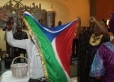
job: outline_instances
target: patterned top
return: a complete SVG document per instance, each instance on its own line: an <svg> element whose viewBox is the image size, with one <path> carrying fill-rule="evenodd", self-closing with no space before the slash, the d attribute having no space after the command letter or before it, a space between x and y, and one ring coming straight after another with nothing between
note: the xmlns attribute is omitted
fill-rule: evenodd
<svg viewBox="0 0 114 82"><path fill-rule="evenodd" d="M90 73L90 76L94 77L99 76L103 76L102 82L114 82L114 45L113 45L109 42L108 42L101 44L101 45L97 51L97 52L93 61Z"/></svg>
<svg viewBox="0 0 114 82"><path fill-rule="evenodd" d="M89 75L91 67L91 65L92 63L97 50L102 43L107 42L111 39L109 37L107 38L104 37L104 34L99 45L93 46L89 44L89 41L92 34L92 31L88 30L82 30L84 31L80 34L78 44L78 76L80 79L80 81L78 82L97 82L99 81L94 81L94 78L91 78Z"/></svg>

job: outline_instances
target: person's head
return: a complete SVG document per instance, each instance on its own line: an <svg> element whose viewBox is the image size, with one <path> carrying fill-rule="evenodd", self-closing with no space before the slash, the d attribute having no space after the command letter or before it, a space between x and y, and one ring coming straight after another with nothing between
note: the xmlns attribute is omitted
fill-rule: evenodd
<svg viewBox="0 0 114 82"><path fill-rule="evenodd" d="M93 33L96 35L101 35L102 33L102 31L100 29L97 25L96 23L93 28ZM105 27L106 28L107 28L104 21L102 19L99 23Z"/></svg>
<svg viewBox="0 0 114 82"><path fill-rule="evenodd" d="M41 19L39 19L38 22L42 25L43 24L43 20Z"/></svg>
<svg viewBox="0 0 114 82"><path fill-rule="evenodd" d="M14 22L13 17L9 17L8 20L9 21L13 24Z"/></svg>
<svg viewBox="0 0 114 82"><path fill-rule="evenodd" d="M112 13L110 19L109 24L110 30L114 35L114 13Z"/></svg>
<svg viewBox="0 0 114 82"><path fill-rule="evenodd" d="M93 33L96 35L100 35L102 33L98 26L95 24L93 28Z"/></svg>
<svg viewBox="0 0 114 82"><path fill-rule="evenodd" d="M22 26L18 25L17 26L17 32L20 32L18 33L22 32Z"/></svg>
<svg viewBox="0 0 114 82"><path fill-rule="evenodd" d="M14 26L13 25L11 21L6 21L6 25L10 27Z"/></svg>
<svg viewBox="0 0 114 82"><path fill-rule="evenodd" d="M62 22L60 21L58 21L58 26L62 25Z"/></svg>

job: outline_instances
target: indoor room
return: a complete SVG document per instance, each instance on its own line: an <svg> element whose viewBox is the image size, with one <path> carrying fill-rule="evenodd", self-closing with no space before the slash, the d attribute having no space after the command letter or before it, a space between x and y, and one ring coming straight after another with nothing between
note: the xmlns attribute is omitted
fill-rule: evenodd
<svg viewBox="0 0 114 82"><path fill-rule="evenodd" d="M102 45L104 42L104 46L110 45L111 51L113 48L109 42L113 44L113 27L113 21L114 3L113 5L114 0L108 1L110 0L2 0L0 3L0 31L0 82L57 82L106 82L104 76L101 80L102 75L106 73L106 77L108 77L109 70L104 71L103 69L108 68L105 62L104 54L108 54ZM113 63L111 60L109 63L108 59L106 60L109 64L110 70ZM112 61L113 57L110 50L110 57L108 56L105 58L112 58ZM100 53L99 49L103 49L104 53ZM103 72L99 78L96 76ZM113 81L113 79L108 78L108 80ZM94 65L98 69L94 70L95 69ZM101 69L100 66L104 66ZM100 64L97 66L98 62ZM97 70L100 69L101 72Z"/></svg>

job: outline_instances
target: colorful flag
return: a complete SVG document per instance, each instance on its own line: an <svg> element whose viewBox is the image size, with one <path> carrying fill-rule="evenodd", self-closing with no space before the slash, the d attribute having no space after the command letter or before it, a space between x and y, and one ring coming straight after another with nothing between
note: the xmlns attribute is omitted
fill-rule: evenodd
<svg viewBox="0 0 114 82"><path fill-rule="evenodd" d="M50 28L43 26L38 22L37 21L32 15L27 12L25 12L24 15L24 20L26 24L26 25L29 29L29 31L31 31L37 41L37 43L36 41L38 49L40 52L40 57L41 57L44 70L45 76L47 80L47 82L71 82L70 77L70 64L71 54L72 42L74 37L75 29L76 31L76 26L78 22L77 23L77 19L73 21L63 25L52 28Z"/></svg>

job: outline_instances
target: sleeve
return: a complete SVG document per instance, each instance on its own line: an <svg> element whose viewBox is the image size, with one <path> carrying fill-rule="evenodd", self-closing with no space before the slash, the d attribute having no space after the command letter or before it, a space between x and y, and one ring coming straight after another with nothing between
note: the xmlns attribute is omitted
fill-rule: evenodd
<svg viewBox="0 0 114 82"><path fill-rule="evenodd" d="M19 40L15 40L13 37L13 35L12 31L8 31L6 32L7 36L7 41L11 46L16 47L22 48L25 49L27 48L27 43L28 39Z"/></svg>
<svg viewBox="0 0 114 82"><path fill-rule="evenodd" d="M98 50L95 56L91 67L90 74L91 77L102 76L103 76L105 72L105 68L103 64L103 61L99 54L99 50Z"/></svg>

